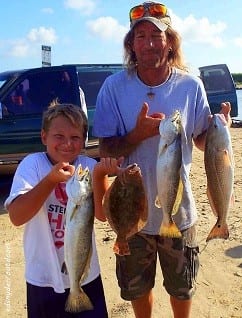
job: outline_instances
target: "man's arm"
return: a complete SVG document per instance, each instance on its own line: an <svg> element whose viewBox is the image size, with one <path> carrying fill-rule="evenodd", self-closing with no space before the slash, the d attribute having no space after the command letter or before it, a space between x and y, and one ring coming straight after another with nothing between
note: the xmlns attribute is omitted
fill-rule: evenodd
<svg viewBox="0 0 242 318"><path fill-rule="evenodd" d="M223 102L225 103L221 103L221 109L220 113L224 115L229 127L231 126L231 122L232 122L230 115L231 106L229 102ZM203 133L199 135L195 140L194 138L194 143L196 147L202 151L204 151L205 147L206 137L206 131L203 132ZM212 117L212 115L209 116ZM209 118L208 119L209 121Z"/></svg>
<svg viewBox="0 0 242 318"><path fill-rule="evenodd" d="M204 131L203 133L199 135L196 139L193 139L195 145L199 150L204 151L205 149L206 135L207 131Z"/></svg>
<svg viewBox="0 0 242 318"><path fill-rule="evenodd" d="M160 122L165 116L161 113L156 113L148 116L149 107L147 103L144 103L142 108L137 118L136 124L134 129L130 131L127 135L124 136L100 138L99 142L100 142L100 157L106 157L108 156L117 158L121 156L127 156L144 140L148 138L159 134L159 128Z"/></svg>

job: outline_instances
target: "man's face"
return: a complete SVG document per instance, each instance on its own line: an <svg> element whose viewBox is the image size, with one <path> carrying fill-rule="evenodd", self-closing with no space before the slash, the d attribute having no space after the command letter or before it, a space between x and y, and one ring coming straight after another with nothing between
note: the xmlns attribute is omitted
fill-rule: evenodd
<svg viewBox="0 0 242 318"><path fill-rule="evenodd" d="M170 45L165 32L159 30L153 23L146 21L138 23L134 30L134 36L133 49L136 55L137 60L138 64L138 67L149 68L157 68L164 65L168 65L167 64Z"/></svg>

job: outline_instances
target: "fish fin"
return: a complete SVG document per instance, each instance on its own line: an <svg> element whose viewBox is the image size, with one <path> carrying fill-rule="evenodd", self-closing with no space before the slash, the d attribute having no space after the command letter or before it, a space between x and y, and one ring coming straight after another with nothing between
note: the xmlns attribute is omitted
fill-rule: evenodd
<svg viewBox="0 0 242 318"><path fill-rule="evenodd" d="M68 273L67 267L65 262L64 261L61 268L61 272L65 274L69 274Z"/></svg>
<svg viewBox="0 0 242 318"><path fill-rule="evenodd" d="M168 220L168 215L164 214L163 213L163 218L159 233L160 236L162 236L176 238L182 237L182 235L180 231L176 225L171 217Z"/></svg>
<svg viewBox="0 0 242 318"><path fill-rule="evenodd" d="M161 226L159 235L161 236L174 238L178 238L182 237L182 235L180 231L174 222L172 224L171 222L168 226L162 225Z"/></svg>
<svg viewBox="0 0 242 318"><path fill-rule="evenodd" d="M85 280L86 279L88 275L90 270L90 266L92 253L92 247L91 247L89 252L87 260L83 274L79 283L80 289L81 287L81 282Z"/></svg>
<svg viewBox="0 0 242 318"><path fill-rule="evenodd" d="M93 305L89 298L86 294L81 288L80 291L73 293L75 292L70 292L67 299L65 306L65 311L68 312L75 313L89 310L93 310Z"/></svg>
<svg viewBox="0 0 242 318"><path fill-rule="evenodd" d="M141 231L147 223L147 216L146 216L143 218L141 217L137 224L137 228L133 234L134 234Z"/></svg>
<svg viewBox="0 0 242 318"><path fill-rule="evenodd" d="M161 208L162 207L158 196L157 196L155 201L155 205L157 208Z"/></svg>
<svg viewBox="0 0 242 318"><path fill-rule="evenodd" d="M223 152L223 159L226 166L231 166L235 165L233 163L233 159L232 159L230 154L228 150L226 149L225 149L221 152Z"/></svg>
<svg viewBox="0 0 242 318"><path fill-rule="evenodd" d="M73 210L70 216L70 220L71 222L76 213L77 209L77 204L73 209Z"/></svg>
<svg viewBox="0 0 242 318"><path fill-rule="evenodd" d="M235 201L235 197L233 192L230 199L230 206L233 207L234 207Z"/></svg>
<svg viewBox="0 0 242 318"><path fill-rule="evenodd" d="M128 255L132 254L130 252L129 246L127 240L120 240L117 238L114 244L113 249L114 253L119 255L121 256Z"/></svg>
<svg viewBox="0 0 242 318"><path fill-rule="evenodd" d="M182 120L181 122L180 128L181 130L181 138L184 140L182 141L186 143L184 144L188 144L188 139L187 138L186 131L182 123Z"/></svg>
<svg viewBox="0 0 242 318"><path fill-rule="evenodd" d="M182 180L180 177L178 188L176 199L173 206L172 215L175 215L178 211L182 200L183 192L183 187L184 189Z"/></svg>
<svg viewBox="0 0 242 318"><path fill-rule="evenodd" d="M213 227L206 240L206 242L207 242L213 239L218 238L224 239L228 239L229 235L229 232L227 223L226 223L222 225L217 221L217 222L214 227Z"/></svg>

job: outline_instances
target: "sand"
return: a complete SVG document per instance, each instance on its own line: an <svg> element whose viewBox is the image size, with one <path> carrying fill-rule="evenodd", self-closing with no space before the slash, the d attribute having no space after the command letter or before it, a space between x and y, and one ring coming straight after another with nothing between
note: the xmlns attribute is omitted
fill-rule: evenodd
<svg viewBox="0 0 242 318"><path fill-rule="evenodd" d="M234 183L235 203L231 208L228 220L230 231L230 238L226 240L214 240L206 244L206 238L210 230L215 223L215 218L208 203L206 192L206 178L203 161L203 153L198 150L194 149L191 179L199 216L197 225L200 250L200 269L197 281L197 291L193 299L192 318L242 318L242 158L242 148L241 144L242 136L242 128L231 128L232 141L235 159L235 179ZM2 209L0 213L0 228L1 238L0 261L0 280L2 284L0 295L0 318L26 317L26 303L22 241L23 227L16 228L10 223L7 213ZM96 237L107 304L110 318L129 318L134 317L130 303L122 300L120 296L115 275L115 257L112 250L115 236L108 224L95 221ZM169 302L169 298L162 285L162 276L158 265L154 295L155 299L154 303L153 318L171 318L172 314Z"/></svg>

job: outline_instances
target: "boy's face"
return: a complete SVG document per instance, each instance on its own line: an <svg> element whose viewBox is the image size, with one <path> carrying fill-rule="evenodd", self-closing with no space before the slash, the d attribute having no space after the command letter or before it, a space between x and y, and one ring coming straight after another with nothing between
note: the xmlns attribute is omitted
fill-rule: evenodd
<svg viewBox="0 0 242 318"><path fill-rule="evenodd" d="M72 163L80 153L84 146L84 142L82 132L77 127L73 126L67 118L63 116L59 116L52 120L48 133L42 129L41 134L42 143L47 147L47 153L51 160L53 164L60 162L67 162Z"/></svg>

